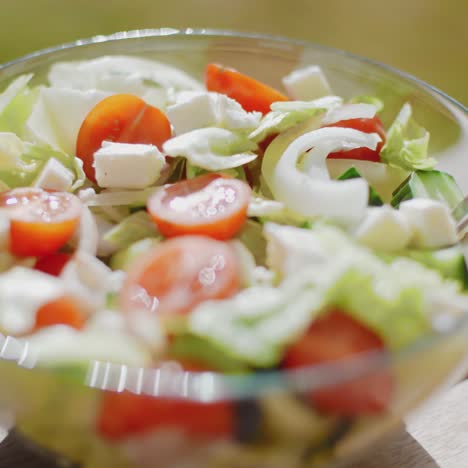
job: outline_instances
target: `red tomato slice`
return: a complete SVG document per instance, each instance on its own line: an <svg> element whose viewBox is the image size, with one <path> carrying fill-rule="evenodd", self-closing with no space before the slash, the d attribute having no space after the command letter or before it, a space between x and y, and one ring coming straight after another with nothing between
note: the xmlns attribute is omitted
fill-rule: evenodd
<svg viewBox="0 0 468 468"><path fill-rule="evenodd" d="M71 254L60 252L55 252L55 253L39 258L36 262L34 269L44 272L53 276L59 276L65 266L71 258Z"/></svg>
<svg viewBox="0 0 468 468"><path fill-rule="evenodd" d="M63 325L67 325L76 329L82 329L86 320L83 312L71 298L63 296L42 306L36 313L35 330L50 326L62 324Z"/></svg>
<svg viewBox="0 0 468 468"><path fill-rule="evenodd" d="M237 179L223 177L216 174L206 174L192 179L184 180L162 187L152 195L147 204L148 211L155 222L160 232L166 237L193 234L205 235L216 239L223 240L231 238L241 229L247 218L247 210L251 192L250 187L244 182Z"/></svg>
<svg viewBox="0 0 468 468"><path fill-rule="evenodd" d="M105 392L100 407L97 420L97 432L106 439L119 440L135 435L158 429L172 429L177 428L184 431L187 435L193 438L221 438L226 437L233 433L235 422L235 417L233 405L227 402L213 403L208 404L165 398L138 395L127 392L121 393ZM195 363L182 362L184 370L197 371L206 371L209 370Z"/></svg>
<svg viewBox="0 0 468 468"><path fill-rule="evenodd" d="M72 237L78 224L81 212L81 203L79 199L71 194L63 192L48 192L41 189L31 188L17 188L0 194L0 208L7 212L10 219L10 250L14 255L23 256L43 256L48 255L58 250Z"/></svg>
<svg viewBox="0 0 468 468"><path fill-rule="evenodd" d="M373 118L361 118L344 120L325 126L330 127L339 127L352 128L367 133L378 133L382 140L378 144L375 151L368 148L357 148L350 150L331 153L327 158L336 159L342 159L365 160L376 162L380 162L380 151L386 140L386 133L383 124L378 116L374 116Z"/></svg>
<svg viewBox="0 0 468 468"><path fill-rule="evenodd" d="M246 111L258 111L264 114L268 113L273 102L290 100L286 96L273 88L235 70L230 68L226 68L216 64L211 63L206 67L205 78L206 87L209 91L213 91L224 94L240 103Z"/></svg>
<svg viewBox="0 0 468 468"><path fill-rule="evenodd" d="M94 153L101 147L103 140L125 143L131 143L152 144L160 148L165 141L171 137L171 129L170 122L162 111L148 104L137 96L126 94L117 94L108 97L99 102L88 114L82 124L78 134L76 149L77 156L83 160L84 170L89 179L96 183L94 165Z"/></svg>
<svg viewBox="0 0 468 468"><path fill-rule="evenodd" d="M106 392L98 415L97 430L102 437L112 440L120 440L135 435L158 429L180 429L193 438L220 438L227 437L232 433L234 424L234 416L232 408L227 402L214 403L208 404L138 395L126 392L122 393L111 393Z"/></svg>
<svg viewBox="0 0 468 468"><path fill-rule="evenodd" d="M234 251L231 246L223 242L200 236L183 236L165 241L158 245L140 261L135 262L129 272L125 283L120 295L120 301L124 309L130 313L135 309L153 311L161 315L172 314L186 314L195 306L206 300L227 298L238 291L240 283L240 269Z"/></svg>
<svg viewBox="0 0 468 468"><path fill-rule="evenodd" d="M301 338L287 350L284 360L284 367L291 368L322 364L349 358L363 352L385 350L384 344L381 338L348 315L335 309L314 321L305 335ZM393 393L393 379L389 370L385 369L322 390L316 391L309 396L315 407L324 412L346 416L381 412L387 408Z"/></svg>

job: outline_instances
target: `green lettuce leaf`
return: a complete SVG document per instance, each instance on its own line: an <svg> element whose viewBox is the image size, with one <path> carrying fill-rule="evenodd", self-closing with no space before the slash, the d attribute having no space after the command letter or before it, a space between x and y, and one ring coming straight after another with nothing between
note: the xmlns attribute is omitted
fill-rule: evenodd
<svg viewBox="0 0 468 468"><path fill-rule="evenodd" d="M430 170L435 166L436 160L428 156L428 148L430 135L429 132L417 124L412 117L412 108L410 104L405 103L387 133L387 137L386 142L382 148L380 154L382 160L388 164L408 170Z"/></svg>
<svg viewBox="0 0 468 468"><path fill-rule="evenodd" d="M336 96L328 96L311 101L296 101L278 102L271 104L272 111L265 115L259 125L254 131L250 133L249 137L252 141L259 142L263 140L270 135L278 134L308 119L313 116L335 107L343 103L341 98Z"/></svg>
<svg viewBox="0 0 468 468"><path fill-rule="evenodd" d="M358 103L370 104L376 107L378 113L384 109L384 104L382 100L374 96L368 95L360 95L352 98L347 102L351 104Z"/></svg>
<svg viewBox="0 0 468 468"><path fill-rule="evenodd" d="M255 366L268 368L278 363L281 358L285 346L293 341L303 332L322 305L320 295L313 290L283 290L266 286L256 286L242 291L232 298L227 300L206 302L197 307L189 317L189 329L192 334L201 338L232 358L246 363Z"/></svg>
<svg viewBox="0 0 468 468"><path fill-rule="evenodd" d="M256 154L251 152L257 148L256 144L252 142L243 134L220 128L209 127L195 130L175 137L165 142L163 146L164 152L172 156L184 156L190 164L209 171L216 171L230 169L243 165L257 158Z"/></svg>
<svg viewBox="0 0 468 468"><path fill-rule="evenodd" d="M301 226L311 221L306 217L302 216L288 210L284 203L274 200L262 197L263 196L252 196L248 208L248 216L256 218L262 223L265 223L271 221L280 224L287 224L297 226Z"/></svg>
<svg viewBox="0 0 468 468"><path fill-rule="evenodd" d="M22 75L15 79L0 96L0 131L14 133L20 137L24 137L24 127L25 123L32 111L35 102L38 96L38 88L30 89L28 84L32 77L32 73L27 75Z"/></svg>
<svg viewBox="0 0 468 468"><path fill-rule="evenodd" d="M137 211L129 216L105 233L102 239L105 242L119 249L125 249L135 242L150 237L160 237L157 231L154 223L145 211Z"/></svg>
<svg viewBox="0 0 468 468"><path fill-rule="evenodd" d="M446 280L438 273L411 259L395 257L389 263L376 255L368 249L357 244L342 231L332 226L317 223L309 230L271 224L266 226L266 235L268 243L268 256L267 263L287 281L302 281L320 290L326 297L325 304L342 306L345 311L353 315L383 337L390 348L397 349L410 343L431 330L431 321L444 307L449 308L451 304L460 302L466 306L468 298L461 293L460 284L455 281ZM404 332L399 329L405 327Z"/></svg>
<svg viewBox="0 0 468 468"><path fill-rule="evenodd" d="M140 208L146 206L147 199L156 191L155 187L149 187L141 190L102 190L100 193L96 193L92 188L83 189L80 193L81 200L89 206L102 208L107 207L131 207Z"/></svg>
<svg viewBox="0 0 468 468"><path fill-rule="evenodd" d="M39 95L25 124L25 134L29 140L75 156L76 143L79 130L83 121L94 106L110 94L101 91L93 90L83 91L66 88L52 88L40 87Z"/></svg>
<svg viewBox="0 0 468 468"><path fill-rule="evenodd" d="M468 304L468 298L460 293L460 287L456 282L445 280L437 273L412 260L398 257L388 264L369 250L356 244L342 230L318 223L308 230L271 224L267 225L267 231L269 263L283 279L276 288L269 286L255 286L244 290L232 298L206 302L195 308L188 319L188 331L233 358L254 366L271 367L281 360L285 347L299 337L316 317L334 307L339 307L382 337L390 350L401 349L423 336L432 332L432 321L442 309L446 313L445 305L457 305L462 311Z"/></svg>
<svg viewBox="0 0 468 468"><path fill-rule="evenodd" d="M407 249L401 252L398 252L398 255L410 258L420 263L428 268L438 271L444 278L455 280L465 287L468 283L468 274L463 251L459 245L437 250L431 250L423 249L419 250L415 249ZM394 257L390 258L393 262Z"/></svg>
<svg viewBox="0 0 468 468"><path fill-rule="evenodd" d="M246 181L245 169L241 166L230 169L220 170L216 171L216 172L235 178ZM210 173L210 171L200 168L191 164L187 160L186 169L186 178L189 179L205 174Z"/></svg>
<svg viewBox="0 0 468 468"><path fill-rule="evenodd" d="M82 186L86 178L83 168L83 163L81 159L70 155L62 151L54 149L46 145L39 145L31 143L25 143L25 152L23 155L23 159L32 163L38 164L42 168L48 160L52 157L56 159L74 174L74 182L71 189L75 190Z"/></svg>
<svg viewBox="0 0 468 468"><path fill-rule="evenodd" d="M376 279L371 274L358 270L351 269L345 272L328 294L327 299L328 303L341 308L357 320L376 332L384 341L390 349L400 349L410 344L425 334L431 332L431 326L425 312L424 295L423 291L411 285L401 287L396 296L392 298L388 298L376 291Z"/></svg>
<svg viewBox="0 0 468 468"><path fill-rule="evenodd" d="M92 361L97 360L138 367L143 367L151 364L151 356L150 349L143 344L140 340L125 333L115 331L91 330L77 331L69 327L59 326L45 328L28 337L28 342L31 349L38 353L39 357L38 365L42 367L51 367L87 364Z"/></svg>
<svg viewBox="0 0 468 468"><path fill-rule="evenodd" d="M251 220L247 220L240 232L236 236L246 247L250 251L254 257L257 265L265 265L266 253L266 240L263 234L263 226L258 222Z"/></svg>
<svg viewBox="0 0 468 468"><path fill-rule="evenodd" d="M187 359L202 363L211 369L229 373L246 372L246 365L238 360L228 355L223 353L217 348L207 341L195 336L184 334L174 338L169 345L167 353L170 358L178 359L182 360Z"/></svg>
<svg viewBox="0 0 468 468"><path fill-rule="evenodd" d="M40 173L42 169L50 158L55 158L74 174L74 181L72 190L79 188L83 183L85 179L85 175L82 167L82 161L75 157L70 156L63 152L44 145L38 145L20 140L14 133L0 133L0 180L10 188L31 185Z"/></svg>
<svg viewBox="0 0 468 468"><path fill-rule="evenodd" d="M136 259L152 250L160 241L160 239L155 237L148 238L142 239L130 245L126 248L120 250L111 256L109 264L112 270L126 270Z"/></svg>

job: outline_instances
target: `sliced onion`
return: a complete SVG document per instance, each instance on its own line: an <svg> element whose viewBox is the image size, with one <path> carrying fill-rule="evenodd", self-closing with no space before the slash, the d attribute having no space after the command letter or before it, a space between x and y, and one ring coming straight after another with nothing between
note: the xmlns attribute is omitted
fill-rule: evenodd
<svg viewBox="0 0 468 468"><path fill-rule="evenodd" d="M322 121L322 125L329 125L343 120L358 119L362 118L369 119L374 118L377 112L377 108L375 105L362 103L358 103L356 104L345 104L341 106L330 109L324 117Z"/></svg>
<svg viewBox="0 0 468 468"><path fill-rule="evenodd" d="M360 219L363 215L367 206L368 194L368 186L366 181L362 179L357 179L342 181L335 181L329 180L328 171L325 162L329 153L337 151L363 147L375 149L381 138L376 134L368 134L353 129L336 127L328 127L311 131L299 137L290 144L279 159L274 171L271 189L276 199L285 203L288 208L295 212L304 216L314 217L320 215L348 223ZM303 171L298 168L299 159L308 151L306 158L302 165Z"/></svg>
<svg viewBox="0 0 468 468"><path fill-rule="evenodd" d="M83 206L81 216L79 227L77 233L78 238L77 241L77 251L86 253L95 256L97 252L99 241L99 231L95 220L93 215L87 206Z"/></svg>

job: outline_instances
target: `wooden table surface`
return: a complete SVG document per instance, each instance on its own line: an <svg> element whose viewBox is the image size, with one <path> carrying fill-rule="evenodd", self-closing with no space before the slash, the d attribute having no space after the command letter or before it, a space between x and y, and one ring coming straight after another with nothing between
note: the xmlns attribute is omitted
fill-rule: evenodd
<svg viewBox="0 0 468 468"><path fill-rule="evenodd" d="M356 464L351 468L468 468L468 379L444 393L406 421L406 430L402 430L390 439L373 448L369 452L366 459ZM46 468L65 467L64 463L54 464L46 454L38 458L36 453L30 450L21 438L14 434L6 438L0 446L0 468Z"/></svg>

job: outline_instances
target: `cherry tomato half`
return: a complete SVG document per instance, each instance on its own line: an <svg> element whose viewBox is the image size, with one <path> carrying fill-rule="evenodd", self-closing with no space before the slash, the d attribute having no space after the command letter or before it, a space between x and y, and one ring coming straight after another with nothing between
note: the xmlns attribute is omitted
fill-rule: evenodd
<svg viewBox="0 0 468 468"><path fill-rule="evenodd" d="M206 235L220 240L229 239L239 231L247 219L247 211L251 190L247 183L236 179L223 177L216 174L206 174L192 179L184 180L160 188L148 201L147 207L160 232L167 237L190 234Z"/></svg>
<svg viewBox="0 0 468 468"><path fill-rule="evenodd" d="M101 147L103 140L126 143L152 144L160 148L165 141L171 137L171 129L170 122L162 111L148 104L137 96L126 94L117 94L108 97L99 102L88 114L82 124L77 137L76 152L77 156L83 160L84 170L89 179L95 182L94 153Z"/></svg>
<svg viewBox="0 0 468 468"><path fill-rule="evenodd" d="M23 256L44 256L55 252L65 244L73 235L78 225L81 212L81 203L79 199L71 194L63 192L49 192L36 188L17 188L0 194L0 208L6 212L10 219L10 250L14 255Z"/></svg>
<svg viewBox="0 0 468 468"><path fill-rule="evenodd" d="M335 152L330 154L327 158L336 159L342 159L365 160L376 162L380 162L380 151L386 139L386 133L383 124L378 116L374 116L373 118L362 118L343 120L326 126L329 127L339 127L352 128L367 133L378 133L382 140L383 141L379 142L375 150L366 147L351 149L353 150Z"/></svg>
<svg viewBox="0 0 468 468"><path fill-rule="evenodd" d="M164 241L158 245L141 260L135 262L130 269L125 283L120 295L120 301L123 308L131 314L132 309L149 310L161 315L170 314L186 314L195 306L206 300L227 298L238 291L240 283L240 268L233 249L226 243L202 236L183 236Z"/></svg>
<svg viewBox="0 0 468 468"><path fill-rule="evenodd" d="M65 266L72 257L72 255L68 253L60 252L56 252L49 255L39 258L36 262L34 269L44 272L53 276L59 276Z"/></svg>
<svg viewBox="0 0 468 468"><path fill-rule="evenodd" d="M97 429L99 434L105 438L112 440L121 440L133 435L141 434L151 430L179 429L192 438L199 439L207 438L211 439L227 437L232 434L235 424L235 417L233 405L229 402L209 403L203 403L166 398L138 395L127 392L120 393L106 392L103 396L97 419ZM199 371L208 370L201 366L190 363L182 363L184 370Z"/></svg>
<svg viewBox="0 0 468 468"><path fill-rule="evenodd" d="M86 316L74 300L66 296L63 296L47 303L40 307L36 313L35 330L54 325L67 325L76 329L81 329L85 324Z"/></svg>
<svg viewBox="0 0 468 468"><path fill-rule="evenodd" d="M318 318L314 321L304 336L294 344L290 346L286 353L283 364L287 368L294 368L329 363L352 357L364 352L373 351L384 351L384 344L380 337L348 315L338 310L333 310L326 315ZM393 379L388 369L383 369L355 379L313 392L310 396L313 405L324 412L346 416L380 412L386 409L393 394Z"/></svg>
<svg viewBox="0 0 468 468"><path fill-rule="evenodd" d="M240 103L243 108L247 111L258 111L264 114L268 113L273 102L290 100L286 96L273 88L233 69L223 67L219 65L211 63L206 67L205 78L206 87L208 91L212 91L224 94Z"/></svg>

